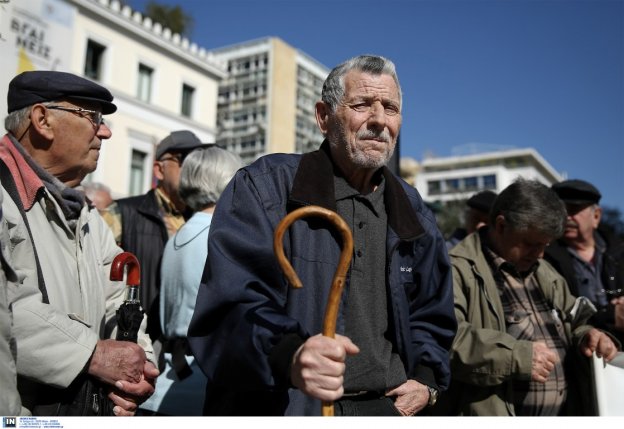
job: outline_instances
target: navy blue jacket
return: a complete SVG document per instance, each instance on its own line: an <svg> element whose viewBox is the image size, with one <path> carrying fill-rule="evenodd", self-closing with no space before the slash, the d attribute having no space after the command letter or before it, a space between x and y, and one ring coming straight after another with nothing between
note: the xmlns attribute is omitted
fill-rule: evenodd
<svg viewBox="0 0 624 429"><path fill-rule="evenodd" d="M273 253L273 233L278 223L289 212L303 205L317 205L336 211L333 168L326 141L320 150L302 155L275 154L263 157L250 166L239 171L221 196L214 215L208 242L208 257L188 337L193 352L208 379L204 413L208 415L319 415L320 402L305 395L289 384L288 371L290 360L298 346L308 337L321 332L325 306L340 253L340 236L330 225L318 218L301 219L293 224L284 236L285 253L305 286L300 289L290 289ZM448 387L450 375L449 352L456 330L450 267L444 240L438 229L433 215L425 205L416 190L384 168L383 172L386 182L384 199L388 217L387 242L387 285L390 338L404 364L407 376L443 390ZM338 316L337 333L345 332L342 308ZM347 278L344 295L350 286Z"/></svg>

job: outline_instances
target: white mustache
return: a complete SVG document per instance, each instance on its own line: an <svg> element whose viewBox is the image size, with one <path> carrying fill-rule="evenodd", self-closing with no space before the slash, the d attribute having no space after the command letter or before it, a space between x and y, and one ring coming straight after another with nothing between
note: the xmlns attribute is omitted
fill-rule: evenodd
<svg viewBox="0 0 624 429"><path fill-rule="evenodd" d="M380 132L376 132L372 130L365 130L363 131L359 131L356 136L359 139L373 139L387 143L391 142L390 141L390 136L388 131L386 130Z"/></svg>

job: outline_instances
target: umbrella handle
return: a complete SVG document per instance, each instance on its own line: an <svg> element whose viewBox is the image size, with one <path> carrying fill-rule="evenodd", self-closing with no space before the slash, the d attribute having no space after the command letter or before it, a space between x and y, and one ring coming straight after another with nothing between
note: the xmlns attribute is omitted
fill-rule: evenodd
<svg viewBox="0 0 624 429"><path fill-rule="evenodd" d="M119 281L123 280L124 272L124 268L128 266L128 273L126 281L126 284L130 286L139 286L140 282L140 266L138 260L134 254L130 252L122 252L115 257L112 264L110 272L110 280L115 281Z"/></svg>
<svg viewBox="0 0 624 429"><path fill-rule="evenodd" d="M283 218L276 228L274 235L274 251L279 264L291 286L295 288L301 288L303 284L285 256L283 248L283 235L290 225L300 218L315 216L321 217L327 220L335 226L342 236L343 245L338 265L333 278L324 317L322 335L335 338L336 323L342 291L346 280L346 275L350 265L353 251L353 242L351 230L344 220L336 212L317 206L306 206L293 211ZM323 401L322 410L322 416L334 416L333 402Z"/></svg>

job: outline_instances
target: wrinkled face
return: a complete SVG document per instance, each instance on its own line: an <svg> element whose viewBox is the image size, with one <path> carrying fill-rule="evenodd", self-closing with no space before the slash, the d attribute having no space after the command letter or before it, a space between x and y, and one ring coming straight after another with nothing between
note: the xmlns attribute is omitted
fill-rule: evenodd
<svg viewBox="0 0 624 429"><path fill-rule="evenodd" d="M74 186L80 183L85 176L96 169L103 140L108 139L112 136L112 132L104 122L97 124L97 117L100 111L100 106L96 103L84 103L76 104L63 101L49 104L58 107L46 108L46 112L53 124L54 132L54 139L48 150L48 165L44 167L63 182ZM97 113L84 112L84 110L90 110ZM84 109L82 111L73 109Z"/></svg>
<svg viewBox="0 0 624 429"><path fill-rule="evenodd" d="M567 215L564 236L565 241L584 241L588 240L592 237L594 230L598 227L601 217L601 209L595 205L580 205L566 204Z"/></svg>
<svg viewBox="0 0 624 429"><path fill-rule="evenodd" d="M329 112L325 132L331 145L333 154L355 168L376 169L386 164L391 157L395 147L401 124L401 108L398 88L393 78L389 75L373 75L356 71L351 71L344 76L345 95L338 105L335 112Z"/></svg>
<svg viewBox="0 0 624 429"><path fill-rule="evenodd" d="M495 229L497 248L497 253L516 268L520 272L524 272L531 268L539 259L543 258L544 250L553 238L533 228L523 231L515 230L505 224L504 216L499 216L496 221Z"/></svg>

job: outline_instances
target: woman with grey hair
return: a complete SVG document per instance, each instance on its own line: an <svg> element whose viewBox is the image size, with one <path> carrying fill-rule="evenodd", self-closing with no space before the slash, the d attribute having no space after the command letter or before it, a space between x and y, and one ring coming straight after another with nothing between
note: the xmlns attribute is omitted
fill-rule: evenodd
<svg viewBox="0 0 624 429"><path fill-rule="evenodd" d="M239 156L212 145L208 147L195 149L185 159L181 168L179 187L179 196L194 214L166 244L161 265L160 319L164 339L163 344L164 368L157 380L155 394L140 407L149 414L186 416L202 415L206 379L191 354L186 339L188 326L194 310L197 293L208 251L206 243L214 209L221 194L235 173L243 164Z"/></svg>

